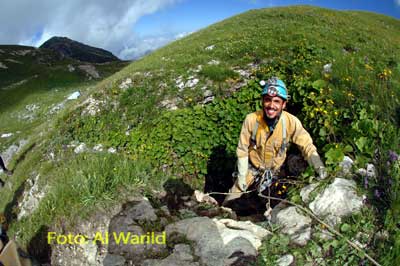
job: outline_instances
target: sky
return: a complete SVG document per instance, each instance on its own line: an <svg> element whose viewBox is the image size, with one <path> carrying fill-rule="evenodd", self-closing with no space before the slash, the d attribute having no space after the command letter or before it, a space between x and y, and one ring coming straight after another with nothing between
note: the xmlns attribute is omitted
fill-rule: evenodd
<svg viewBox="0 0 400 266"><path fill-rule="evenodd" d="M363 10L388 15L400 20L400 0L1 0L0 7L0 44L18 44L38 47L45 41L54 36L63 36L93 46L105 49L122 59L136 59L148 52L163 46L177 39L222 20L241 13L251 9L267 8L279 6L306 4L340 10Z"/></svg>

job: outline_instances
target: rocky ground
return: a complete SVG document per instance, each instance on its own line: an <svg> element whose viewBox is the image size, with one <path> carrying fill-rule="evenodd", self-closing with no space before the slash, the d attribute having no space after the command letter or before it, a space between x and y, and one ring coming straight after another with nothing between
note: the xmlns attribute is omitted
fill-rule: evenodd
<svg viewBox="0 0 400 266"><path fill-rule="evenodd" d="M334 237L327 230L321 233L312 218L300 208L286 204L278 204L273 210L270 217L263 222L256 223L237 216L231 209L217 206L213 200L199 191L195 191L191 194L172 195L167 193L159 193L156 199L138 198L133 198L110 211L100 212L87 221L83 221L69 234L76 235L81 234L88 237L88 244L51 244L51 265L155 265L159 266L176 265L205 265L209 266L232 265L248 265L256 260L262 241L272 235L265 225L269 222L277 226L281 233L288 235L292 245L305 246L314 234L320 237ZM308 206L313 213L330 225L334 226L340 223L342 218L360 210L364 205L362 196L357 195L355 181L343 178L336 178L327 186L321 190L317 183L304 187L301 193L303 202ZM147 236L152 234L162 240L163 233L166 242L137 244L132 236ZM292 254L282 254L277 265L293 265L294 258ZM129 241L125 243L117 243L115 236L122 234L130 234ZM108 232L109 242L96 241L96 234L104 234ZM312 190L320 190L313 198L310 197ZM61 231L57 234L68 234Z"/></svg>
<svg viewBox="0 0 400 266"><path fill-rule="evenodd" d="M49 232L55 232L51 243L41 248L40 255L47 254L43 260L54 265L103 265L107 266L126 265L158 266L177 265L205 265L209 266L232 265L247 265L256 261L262 241L273 235L269 230L272 225L279 228L279 232L288 236L292 245L305 246L313 237L332 238L333 234L327 230L321 230L313 217L300 208L290 204L279 203L267 217L253 219L249 217L238 217L234 210L219 206L217 201L209 195L197 190L195 191L178 179L165 183L163 192L155 192L151 199L143 197L128 197L125 202L106 210L100 210L87 219L75 221L75 225L66 227L55 225L51 228L47 228L41 236L43 243L48 242ZM356 183L351 179L353 162L346 156L341 165L343 177L338 177L321 186L317 181L303 188L300 193L303 206L309 207L310 212L330 226L340 225L343 218L359 211L364 205L364 196L358 195ZM18 220L30 215L36 210L49 188L39 186L39 175L32 173L27 180L16 207ZM23 140L7 149L3 156L7 164L12 157L26 145L27 141ZM373 178L376 173L374 165L370 164L364 168L354 171L359 175ZM283 253L277 265L294 265L294 255ZM82 143L71 145L75 153L79 153L81 149L88 150ZM92 152L96 152L103 147L95 147Z"/></svg>

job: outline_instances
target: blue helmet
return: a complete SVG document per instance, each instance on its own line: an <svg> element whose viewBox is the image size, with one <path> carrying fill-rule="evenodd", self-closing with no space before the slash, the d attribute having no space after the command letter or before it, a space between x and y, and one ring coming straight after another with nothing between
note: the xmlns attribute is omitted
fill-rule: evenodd
<svg viewBox="0 0 400 266"><path fill-rule="evenodd" d="M283 81L279 79L276 77L271 77L267 82L263 81L264 80L260 81L260 84L263 88L261 95L263 96L266 95L273 96L271 97L277 96L281 98L286 101L289 97L287 89Z"/></svg>

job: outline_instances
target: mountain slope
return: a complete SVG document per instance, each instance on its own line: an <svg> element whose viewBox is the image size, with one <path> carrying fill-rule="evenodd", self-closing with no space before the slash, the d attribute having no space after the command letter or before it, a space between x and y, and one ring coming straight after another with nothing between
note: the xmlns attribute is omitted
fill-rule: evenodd
<svg viewBox="0 0 400 266"><path fill-rule="evenodd" d="M4 109L17 103L21 97L27 97L31 91L35 89L40 90L48 90L52 88L75 84L87 81L90 79L96 79L110 75L127 64L127 62L116 61L105 64L94 64L92 65L69 58L62 58L58 53L48 49L38 49L33 47L14 45L0 45L0 109ZM19 86L20 88L17 96L12 96L12 91L16 91ZM26 89L30 85L30 90Z"/></svg>
<svg viewBox="0 0 400 266"><path fill-rule="evenodd" d="M120 60L110 52L103 49L90 46L70 39L65 37L52 37L40 46L40 49L49 49L59 53L61 57L71 58L85 62L98 63L102 63L116 61Z"/></svg>
<svg viewBox="0 0 400 266"><path fill-rule="evenodd" d="M241 88L240 92L245 94L248 89L255 89L254 85L244 86L243 82L249 79L255 81L274 75L278 75L287 82L293 101L288 108L303 119L308 119L306 123L315 138L320 149L327 144L326 140L343 140L349 132L343 132L337 123L342 119L347 122L349 114L354 115L362 110L354 110L356 102L365 102L376 105L378 118L391 123L398 124L400 120L396 108L399 95L398 85L399 63L399 20L364 12L341 12L302 6L251 11L216 24L171 44L132 64L119 73L103 92L108 96L117 100L121 103L119 110L127 114L125 121L112 118L113 114L105 111L99 120L111 121L106 128L98 128L94 125L97 130L102 130L103 134L90 139L81 139L87 133L81 128L74 132L73 138L82 141L95 142L99 141L123 147L131 145L134 150L147 141L140 136L156 125L152 121L165 113L161 105L172 109L190 107L187 112L212 95L217 99L229 97L235 91ZM230 128L221 128L218 134L229 136L210 146L227 145L230 153L234 153L240 122L244 117L244 113L252 110L258 96L248 98L250 107L237 106L239 112L231 115ZM319 101L329 108L323 111L340 113L342 118L332 117L316 119L316 115L325 115L318 109ZM126 127L137 127L138 140L120 134ZM166 154L175 153L193 158L193 152L186 150L178 153L174 147L168 146ZM131 80L126 91L118 88L126 78ZM208 158L211 154L210 147L198 152ZM362 136L349 136L348 144L354 146L354 141ZM389 94L370 94L368 90L377 91L388 90ZM332 64L330 72L323 72L323 65ZM216 117L215 121L224 125L225 117ZM195 170L206 174L205 165ZM363 153L371 153L371 149L365 150L369 143L363 146ZM317 97L307 97L310 92L318 93ZM165 154L165 150L161 151L150 151L156 154ZM207 135L199 135L200 138L206 142ZM164 129L159 129L166 134L165 139L170 138ZM384 107L380 104L383 100L388 102ZM163 162L167 164L173 163L169 159ZM78 118L80 124L86 118ZM156 127L168 127L162 123ZM103 95L98 94L99 99L104 99ZM190 142L181 146L191 146ZM320 94L325 89L325 95ZM185 126L196 127L192 124ZM132 143L139 143L135 147Z"/></svg>
<svg viewBox="0 0 400 266"><path fill-rule="evenodd" d="M35 139L36 146L22 160L26 170L37 170L41 164L44 170L38 170L44 183L53 184L53 189L33 215L12 225L12 232L24 232L19 236L26 244L43 225L64 224L64 216L71 217L78 213L82 215L93 212L96 206L125 200L124 196L139 192L151 195L152 191L160 189L165 180L181 178L194 187L224 191L231 185L230 177L235 165L235 151L242 122L246 114L259 108L260 90L258 82L273 75L279 76L287 83L292 99L287 106L289 110L300 118L312 136L332 176L339 175L337 166L345 154L353 158L357 167L365 167L365 163L372 162L378 166L379 180L352 176L360 185L360 189L366 196L374 216L352 218L351 229L344 227L343 231L350 240L363 227L373 228L376 233L382 223L392 236L374 245L370 242L366 249L376 257L396 261L394 253L400 250L398 245L389 253L383 254L384 249L394 244L400 234L393 221L397 220L400 177L394 166L386 166L388 149L399 152L400 46L400 22L392 18L366 12L342 12L306 6L253 10L218 23L175 42L133 63L93 88L90 97L73 111L65 113L57 122L57 128L42 139ZM345 258L363 263L345 243L332 241L323 245L324 259L329 266ZM311 251L320 250L319 244L314 243L310 250L291 249L303 261L308 259L301 254L310 254L312 260L316 259ZM100 143L104 149L114 148L118 153L105 155L92 150ZM281 237L266 243L266 255L276 250L268 250L268 245L279 245ZM83 143L89 151L78 155L73 150ZM300 198L296 187L290 194L293 201ZM18 186L14 186L5 197L10 201ZM55 153L57 165L47 159ZM18 212L18 207L10 207L13 214ZM307 183L310 176L301 180Z"/></svg>

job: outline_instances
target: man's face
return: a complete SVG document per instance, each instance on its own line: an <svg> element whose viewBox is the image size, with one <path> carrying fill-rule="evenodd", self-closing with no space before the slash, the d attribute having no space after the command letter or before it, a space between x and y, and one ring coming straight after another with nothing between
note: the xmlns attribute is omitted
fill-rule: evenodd
<svg viewBox="0 0 400 266"><path fill-rule="evenodd" d="M264 95L262 99L264 113L269 119L273 119L277 117L282 111L286 106L286 101L285 101L281 98L277 96L273 97L268 95Z"/></svg>

